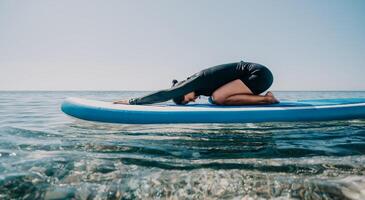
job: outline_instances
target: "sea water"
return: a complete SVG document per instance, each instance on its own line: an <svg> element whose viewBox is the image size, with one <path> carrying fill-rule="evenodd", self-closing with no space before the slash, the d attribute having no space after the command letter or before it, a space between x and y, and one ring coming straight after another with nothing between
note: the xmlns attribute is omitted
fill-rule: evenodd
<svg viewBox="0 0 365 200"><path fill-rule="evenodd" d="M321 122L259 123L225 124L173 124L151 125L124 125L88 122L74 119L67 116L60 111L60 105L66 97L79 97L109 101L139 96L149 92L78 92L0 92L0 199L365 199L365 120L361 119ZM282 92L273 92L281 100L365 97L365 92ZM207 98L201 98L198 103L207 102Z"/></svg>

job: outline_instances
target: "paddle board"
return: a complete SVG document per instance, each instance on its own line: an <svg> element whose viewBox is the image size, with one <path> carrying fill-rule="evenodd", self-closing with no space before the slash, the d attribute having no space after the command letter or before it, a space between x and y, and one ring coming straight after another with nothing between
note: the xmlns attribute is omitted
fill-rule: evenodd
<svg viewBox="0 0 365 200"><path fill-rule="evenodd" d="M151 124L174 123L243 123L266 122L314 121L339 120L365 118L365 98L327 99L300 100L296 101L284 101L278 104L264 105L224 106L219 106L211 104L199 104L177 105L172 104L160 105L156 104L148 105L129 105L115 104L108 102L76 98L68 98L61 104L61 110L65 113L76 118L91 121L113 123L136 124Z"/></svg>

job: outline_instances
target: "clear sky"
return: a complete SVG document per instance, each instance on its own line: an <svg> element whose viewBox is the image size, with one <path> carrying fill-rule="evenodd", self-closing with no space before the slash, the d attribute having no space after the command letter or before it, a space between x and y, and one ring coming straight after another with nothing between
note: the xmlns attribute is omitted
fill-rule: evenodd
<svg viewBox="0 0 365 200"><path fill-rule="evenodd" d="M304 1L286 0L223 0L132 0L128 1L116 0L65 0L61 1L37 0L0 0L0 90L154 90L170 87L172 78L182 79L202 69L214 65L242 60L260 63L269 67L274 75L273 90L365 90L365 0L308 0Z"/></svg>

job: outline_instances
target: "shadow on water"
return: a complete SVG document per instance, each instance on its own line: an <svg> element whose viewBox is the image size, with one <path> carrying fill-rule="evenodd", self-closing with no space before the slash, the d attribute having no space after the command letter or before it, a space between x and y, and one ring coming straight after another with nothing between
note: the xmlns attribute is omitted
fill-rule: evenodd
<svg viewBox="0 0 365 200"><path fill-rule="evenodd" d="M248 124L227 124L223 125L215 124L206 125L202 124L196 125L145 125L141 126L131 125L117 125L90 123L85 122L69 125L78 130L92 130L95 132L87 132L83 131L79 133L95 138L92 144L84 143L90 147L89 151L101 153L105 152L112 153L132 153L157 157L195 160L196 159L228 159L251 158L261 158L265 159L274 158L290 158L320 156L340 156L361 155L365 153L365 130L363 126L364 122L360 120L353 121L344 121L301 123L270 123ZM102 137L99 132L104 132Z"/></svg>
<svg viewBox="0 0 365 200"><path fill-rule="evenodd" d="M130 157L142 156L147 159L153 159L157 163L164 159L172 161L187 160L185 168L199 168L192 166L195 160L214 160L247 159L253 158L260 159L297 158L319 156L348 156L363 155L365 151L365 129L363 120L348 121L285 123L230 124L199 124L191 125L187 124L173 125L119 125L95 123L77 121L62 125L55 130L33 130L6 126L0 129L1 138L0 145L9 149L32 151L44 151L61 150L73 152L85 152L92 154L105 155L107 159L110 155L122 157L126 157L124 162L139 165L140 160L136 159L134 163ZM158 167L155 163L153 166Z"/></svg>

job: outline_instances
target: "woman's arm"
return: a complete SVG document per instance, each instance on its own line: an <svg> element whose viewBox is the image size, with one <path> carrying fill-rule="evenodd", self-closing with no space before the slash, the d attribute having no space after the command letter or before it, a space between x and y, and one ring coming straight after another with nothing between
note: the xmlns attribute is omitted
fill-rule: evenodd
<svg viewBox="0 0 365 200"><path fill-rule="evenodd" d="M180 84L169 89L162 90L155 92L152 93L142 97L137 98L133 98L129 100L129 104L137 105L148 104L157 103L167 101L176 97L184 95L188 93L196 90L201 86L202 82L202 73L197 73L185 80Z"/></svg>

